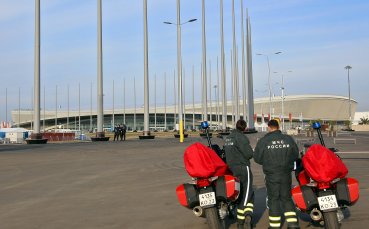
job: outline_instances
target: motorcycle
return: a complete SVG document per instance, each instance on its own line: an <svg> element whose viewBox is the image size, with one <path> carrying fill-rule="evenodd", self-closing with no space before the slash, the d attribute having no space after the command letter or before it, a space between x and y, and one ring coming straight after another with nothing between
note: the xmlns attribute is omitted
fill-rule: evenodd
<svg viewBox="0 0 369 229"><path fill-rule="evenodd" d="M308 147L307 151L303 154L301 159L297 163L297 168L295 174L299 185L292 189L292 197L297 208L301 211L309 214L313 221L322 225L327 229L335 229L340 228L341 221L344 217L342 210L355 204L359 198L359 184L357 180L346 176L348 172L346 167L336 153L338 151L333 148L326 148L321 132L321 126L319 122L314 122L313 127L317 132L321 144L315 144Z"/></svg>
<svg viewBox="0 0 369 229"><path fill-rule="evenodd" d="M192 210L195 216L206 218L209 229L222 229L226 227L227 218L235 218L235 211L236 207L235 202L240 194L240 181L232 175L225 163L225 155L218 145L213 145L210 138L209 131L209 126L207 122L202 122L201 127L205 130L208 143L207 147L200 143L194 143L186 149L184 157L185 167L188 173L192 178L192 182L181 184L176 188L176 192L179 203L183 206Z"/></svg>

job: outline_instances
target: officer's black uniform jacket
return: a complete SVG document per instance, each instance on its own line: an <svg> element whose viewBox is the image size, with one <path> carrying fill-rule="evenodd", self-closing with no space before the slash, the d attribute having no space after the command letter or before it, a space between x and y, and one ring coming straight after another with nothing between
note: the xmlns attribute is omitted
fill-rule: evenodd
<svg viewBox="0 0 369 229"><path fill-rule="evenodd" d="M290 173L293 169L294 165L294 161L298 158L298 149L297 145L291 136L286 135L282 134L280 130L276 130L267 134L261 139L257 143L254 153L254 158L255 162L263 166L263 170L266 175L277 174L281 174Z"/></svg>
<svg viewBox="0 0 369 229"><path fill-rule="evenodd" d="M252 158L253 154L253 151L250 145L250 143L248 139L244 134L244 133L237 129L234 129L230 134L225 140L225 143L224 148L225 146L226 159L227 163L231 168L236 166L243 165L250 166L250 161L248 161Z"/></svg>

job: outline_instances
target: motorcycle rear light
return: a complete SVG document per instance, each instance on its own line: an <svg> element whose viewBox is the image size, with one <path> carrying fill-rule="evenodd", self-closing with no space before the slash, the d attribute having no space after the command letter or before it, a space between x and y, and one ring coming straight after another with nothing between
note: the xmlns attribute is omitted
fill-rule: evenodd
<svg viewBox="0 0 369 229"><path fill-rule="evenodd" d="M209 186L211 183L212 182L208 180L210 179L198 179L197 182L197 186L201 188L204 187Z"/></svg>
<svg viewBox="0 0 369 229"><path fill-rule="evenodd" d="M297 186L291 190L292 197L294 202L298 208L302 211L306 211L307 209L307 207L304 198L303 193L301 189L301 186Z"/></svg>
<svg viewBox="0 0 369 229"><path fill-rule="evenodd" d="M225 175L226 186L227 192L226 190L227 196L227 198L231 200L235 200L238 198L240 191L240 182L238 178L229 175Z"/></svg>
<svg viewBox="0 0 369 229"><path fill-rule="evenodd" d="M337 178L335 179L329 183L334 184L341 180L340 178Z"/></svg>
<svg viewBox="0 0 369 229"><path fill-rule="evenodd" d="M312 182L307 184L306 185L306 186L313 187L317 187L318 184L316 182Z"/></svg>
<svg viewBox="0 0 369 229"><path fill-rule="evenodd" d="M317 185L318 189L323 190L321 189L326 189L330 188L331 184L328 182L319 182Z"/></svg>
<svg viewBox="0 0 369 229"><path fill-rule="evenodd" d="M188 204L185 190L185 186L182 184L180 185L176 188L176 192L179 203L183 206L188 207Z"/></svg>
<svg viewBox="0 0 369 229"><path fill-rule="evenodd" d="M357 180L353 178L347 178L347 182L348 188L350 195L350 200L352 205L356 203L356 202L359 198L359 184Z"/></svg>

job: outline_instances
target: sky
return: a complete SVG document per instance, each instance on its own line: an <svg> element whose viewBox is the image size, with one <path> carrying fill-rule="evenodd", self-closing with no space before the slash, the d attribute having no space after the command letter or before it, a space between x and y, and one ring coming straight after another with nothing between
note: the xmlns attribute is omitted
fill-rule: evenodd
<svg viewBox="0 0 369 229"><path fill-rule="evenodd" d="M280 96L281 77L284 76L285 91L286 95L316 94L348 96L348 81L346 65L352 66L350 73L351 97L358 102L357 111L369 111L368 87L369 83L369 65L367 57L369 53L369 2L365 0L297 0L244 0L244 11L247 7L251 19L253 54L254 94L255 98L268 97L268 64L265 56L255 55L258 53L269 54L273 92L276 96ZM69 110L78 110L78 89L80 84L81 110L90 110L91 84L92 86L93 109L96 109L97 93L97 0L41 0L41 108L45 97L45 110L68 110L68 86L70 95ZM124 107L134 107L134 80L136 83L136 107L143 107L143 71L144 67L143 32L143 0L129 1L103 0L103 55L104 109L112 109L114 92L114 107L118 109ZM26 0L0 0L0 120L6 120L6 109L10 120L10 110L31 109L34 77L34 1ZM177 66L177 26L164 24L163 21L176 22L176 0L148 0L149 60L150 106L154 106L156 96L156 105L161 106L165 103L164 95L166 91L168 105L174 104L174 72ZM182 25L182 57L184 72L184 94L186 103L192 103L192 67L195 74L195 102L201 102L202 21L201 0L181 0L181 23L196 17L197 21ZM217 59L220 54L220 0L206 0L207 73L212 85L208 90L214 100L215 91L213 86L217 84ZM224 24L227 79L227 93L230 100L230 54L232 47L232 0L224 0ZM242 39L241 34L241 0L235 0L237 45L239 54L239 69L241 70ZM274 52L283 52L277 56Z"/></svg>

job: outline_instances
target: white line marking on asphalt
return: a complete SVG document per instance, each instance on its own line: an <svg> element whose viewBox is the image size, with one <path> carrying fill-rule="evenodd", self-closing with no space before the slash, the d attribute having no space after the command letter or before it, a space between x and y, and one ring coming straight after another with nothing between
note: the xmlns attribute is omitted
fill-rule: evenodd
<svg viewBox="0 0 369 229"><path fill-rule="evenodd" d="M336 154L369 154L369 152L365 151L358 151L354 152L336 152Z"/></svg>

